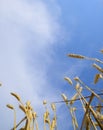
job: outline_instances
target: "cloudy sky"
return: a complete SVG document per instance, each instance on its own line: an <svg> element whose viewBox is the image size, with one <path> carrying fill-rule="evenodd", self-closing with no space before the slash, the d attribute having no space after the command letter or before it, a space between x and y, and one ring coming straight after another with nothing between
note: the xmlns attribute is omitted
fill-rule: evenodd
<svg viewBox="0 0 103 130"><path fill-rule="evenodd" d="M77 75L82 76L87 76L86 69L89 74L91 69L86 62L79 61L77 60L75 61L67 57L67 53L77 53L93 57L97 57L101 56L99 52L100 49L103 48L103 10L103 0L84 0L86 1L78 0L79 1L71 0L14 0L0 0L0 81L3 83L2 88L0 88L0 117L4 119L0 121L0 129L7 130L11 128L13 124L13 113L5 107L8 103L16 105L17 101L10 96L10 92L15 92L19 94L24 102L30 100L33 106L36 111L41 113L43 108L42 101L46 98L49 102L61 100L60 94L65 92L69 96L71 96L72 92L67 86L64 80L64 76L68 76L72 78ZM66 114L62 115L65 110L62 105L58 107L60 113L57 119L61 122L66 118ZM65 125L60 126L59 130L67 129L71 128L71 124L66 122ZM91 79L93 76L86 78ZM23 115L19 115L18 119ZM41 130L42 130L42 126L40 126ZM19 111L19 109L16 110Z"/></svg>

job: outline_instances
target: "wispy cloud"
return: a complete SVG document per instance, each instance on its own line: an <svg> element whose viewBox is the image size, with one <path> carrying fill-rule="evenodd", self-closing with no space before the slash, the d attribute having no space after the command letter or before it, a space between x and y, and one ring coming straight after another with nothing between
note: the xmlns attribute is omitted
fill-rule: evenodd
<svg viewBox="0 0 103 130"><path fill-rule="evenodd" d="M11 125L11 121L7 117L11 115L11 112L10 114L4 106L8 103L13 103L16 101L11 98L10 93L12 91L20 94L24 101L29 100L31 100L34 105L38 108L44 98L48 97L53 94L53 90L51 86L48 81L47 68L48 70L49 65L52 61L51 55L52 53L52 47L56 42L60 33L60 26L58 20L58 15L60 11L57 6L57 11L56 9L56 3L52 3L52 10L49 9L47 4L45 2L41 1L35 1L13 0L0 0L0 79L3 83L3 86L0 91L0 97L2 100L0 103L2 108L1 109L1 116L3 116L5 121L2 122L2 125L0 125L0 129L6 129L4 130L10 129ZM57 14L53 12L53 7L58 13L57 12ZM56 97L54 94L54 98Z"/></svg>

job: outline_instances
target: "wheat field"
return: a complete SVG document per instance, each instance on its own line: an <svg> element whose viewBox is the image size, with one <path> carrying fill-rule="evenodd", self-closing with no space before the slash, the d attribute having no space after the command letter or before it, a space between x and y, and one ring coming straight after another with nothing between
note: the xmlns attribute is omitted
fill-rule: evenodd
<svg viewBox="0 0 103 130"><path fill-rule="evenodd" d="M42 114L43 120L42 118L43 122L44 126L43 125L43 130L58 130L58 123L57 125L58 116L56 111L57 111L56 107L57 103L63 103L65 104L67 108L67 113L69 109L69 115L71 118L72 122L72 126L74 130L99 130L99 129L103 130L103 90L98 90L98 88L94 89L93 89L81 80L81 78L77 76L72 79L71 79L67 76L63 78L65 79L65 81L75 90L75 94L70 98L72 99L68 99L68 95L64 94L66 93L61 93L61 98L62 100L56 102L54 101L49 104L51 106L52 114L52 118L50 111L47 106L47 102L45 99L43 102L43 106L45 109L45 111L43 115ZM17 100L19 110L23 112L24 113L24 117L19 121L16 120L18 115L17 114L15 108L16 107L12 105L14 104L8 104L6 105L8 109L12 110L14 113L14 126L11 126L11 130L17 130L19 127L19 130L39 130L38 114L35 112L32 106L30 101L28 101L25 103L23 103L21 98L19 94L12 92L11 91L11 96ZM94 84L96 85L101 80L103 80L103 68L102 70L103 61L93 57L87 57L82 55L76 54L68 54L67 56L70 58L75 58L79 60L90 60L90 62L94 62L92 64L92 68L97 70L95 71L99 72L94 76ZM75 103L78 101L80 106L81 106L83 116L81 120L81 124L80 125L79 120L76 115L78 112L78 103ZM84 95L84 91L86 91L90 94L88 95ZM101 54L103 54L103 50L100 50ZM22 126L20 129L19 126ZM1 82L0 85L1 86L2 86ZM22 124L23 122L23 126Z"/></svg>

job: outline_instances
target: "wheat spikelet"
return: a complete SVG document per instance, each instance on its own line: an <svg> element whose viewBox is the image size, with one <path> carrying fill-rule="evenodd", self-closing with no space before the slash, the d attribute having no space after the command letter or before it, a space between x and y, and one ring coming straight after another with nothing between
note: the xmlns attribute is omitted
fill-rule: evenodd
<svg viewBox="0 0 103 130"><path fill-rule="evenodd" d="M35 112L32 113L34 120L37 116L37 113Z"/></svg>
<svg viewBox="0 0 103 130"><path fill-rule="evenodd" d="M100 60L96 58L93 59L93 60L102 64L103 64L103 61Z"/></svg>
<svg viewBox="0 0 103 130"><path fill-rule="evenodd" d="M71 85L73 85L72 80L68 77L63 78L67 81L69 81L67 82Z"/></svg>
<svg viewBox="0 0 103 130"><path fill-rule="evenodd" d="M97 112L101 112L101 108L102 108L101 104L99 103L96 109Z"/></svg>
<svg viewBox="0 0 103 130"><path fill-rule="evenodd" d="M11 104L7 104L6 106L11 109L15 109L14 108Z"/></svg>
<svg viewBox="0 0 103 130"><path fill-rule="evenodd" d="M24 106L23 105L19 105L19 107L25 114L26 112L26 110Z"/></svg>
<svg viewBox="0 0 103 130"><path fill-rule="evenodd" d="M50 123L49 119L45 119L45 123L50 124Z"/></svg>
<svg viewBox="0 0 103 130"><path fill-rule="evenodd" d="M43 102L43 105L46 105L47 103L47 101L45 99Z"/></svg>
<svg viewBox="0 0 103 130"><path fill-rule="evenodd" d="M71 98L70 105L72 105L78 97L80 95L77 93ZM82 88L81 86L78 90L79 94L80 93L82 92Z"/></svg>
<svg viewBox="0 0 103 130"><path fill-rule="evenodd" d="M99 126L100 125L96 122L94 122L95 126Z"/></svg>
<svg viewBox="0 0 103 130"><path fill-rule="evenodd" d="M100 77L100 74L96 74L95 76L94 83L96 84L98 81Z"/></svg>
<svg viewBox="0 0 103 130"><path fill-rule="evenodd" d="M25 130L25 127L23 127L18 130Z"/></svg>
<svg viewBox="0 0 103 130"><path fill-rule="evenodd" d="M101 49L100 52L103 53L103 49Z"/></svg>
<svg viewBox="0 0 103 130"><path fill-rule="evenodd" d="M98 82L99 78L102 78L102 75L100 74L96 74L95 76L94 83L96 84Z"/></svg>
<svg viewBox="0 0 103 130"><path fill-rule="evenodd" d="M20 95L18 95L15 93L11 92L12 97L13 95L19 102L21 100L19 96Z"/></svg>
<svg viewBox="0 0 103 130"><path fill-rule="evenodd" d="M80 83L79 85L78 81L75 87L75 88L77 91L80 87Z"/></svg>
<svg viewBox="0 0 103 130"><path fill-rule="evenodd" d="M79 77L76 76L74 79L76 81L80 81Z"/></svg>
<svg viewBox="0 0 103 130"><path fill-rule="evenodd" d="M82 92L83 88L84 87L80 87L78 91L80 94Z"/></svg>
<svg viewBox="0 0 103 130"><path fill-rule="evenodd" d="M98 70L103 73L103 69L101 67L94 63L93 66L94 67Z"/></svg>
<svg viewBox="0 0 103 130"><path fill-rule="evenodd" d="M100 112L96 111L96 115L98 119L102 121L103 120L103 116Z"/></svg>
<svg viewBox="0 0 103 130"><path fill-rule="evenodd" d="M68 104L68 99L64 93L62 94L61 95L66 104Z"/></svg>
<svg viewBox="0 0 103 130"><path fill-rule="evenodd" d="M0 83L0 86L2 86L2 83Z"/></svg>
<svg viewBox="0 0 103 130"><path fill-rule="evenodd" d="M44 113L44 117L45 119L48 118L49 114L49 112L47 111Z"/></svg>
<svg viewBox="0 0 103 130"><path fill-rule="evenodd" d="M81 55L75 54L68 54L69 57L76 58L89 60L98 62L103 64L103 62L100 60L96 58L92 58Z"/></svg>
<svg viewBox="0 0 103 130"><path fill-rule="evenodd" d="M52 122L51 123L51 127L52 129L56 127L56 118L53 118Z"/></svg>
<svg viewBox="0 0 103 130"><path fill-rule="evenodd" d="M43 116L44 120L44 123L46 123L50 124L49 113L50 112L46 111Z"/></svg>
<svg viewBox="0 0 103 130"><path fill-rule="evenodd" d="M85 57L86 56L75 54L68 54L69 57L75 58L84 59Z"/></svg>
<svg viewBox="0 0 103 130"><path fill-rule="evenodd" d="M71 99L70 104L71 106L73 104L78 97L79 96L77 92Z"/></svg>
<svg viewBox="0 0 103 130"><path fill-rule="evenodd" d="M51 107L54 112L56 109L56 107L54 103L53 104L52 102Z"/></svg>
<svg viewBox="0 0 103 130"><path fill-rule="evenodd" d="M75 107L70 108L73 110L71 111L76 111L78 109Z"/></svg>
<svg viewBox="0 0 103 130"><path fill-rule="evenodd" d="M26 103L26 106L30 106L31 104L30 100L29 102L28 100Z"/></svg>

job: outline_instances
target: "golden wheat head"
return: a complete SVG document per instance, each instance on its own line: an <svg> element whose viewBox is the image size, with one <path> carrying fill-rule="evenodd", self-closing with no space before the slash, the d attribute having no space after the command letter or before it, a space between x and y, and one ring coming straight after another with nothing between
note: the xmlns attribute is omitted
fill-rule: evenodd
<svg viewBox="0 0 103 130"><path fill-rule="evenodd" d="M68 104L68 98L67 97L64 93L62 94L61 95L66 104Z"/></svg>
<svg viewBox="0 0 103 130"><path fill-rule="evenodd" d="M56 107L54 103L53 104L52 102L51 107L54 112L56 109Z"/></svg>
<svg viewBox="0 0 103 130"><path fill-rule="evenodd" d="M13 111L14 107L10 104L5 105L10 109L12 109Z"/></svg>
<svg viewBox="0 0 103 130"><path fill-rule="evenodd" d="M15 93L11 92L12 97L13 95L19 102L21 100L19 95Z"/></svg>
<svg viewBox="0 0 103 130"><path fill-rule="evenodd" d="M75 54L68 54L69 57L75 58L84 59L85 57L86 56Z"/></svg>
<svg viewBox="0 0 103 130"><path fill-rule="evenodd" d="M72 80L68 77L63 78L71 85L73 85L73 84Z"/></svg>

